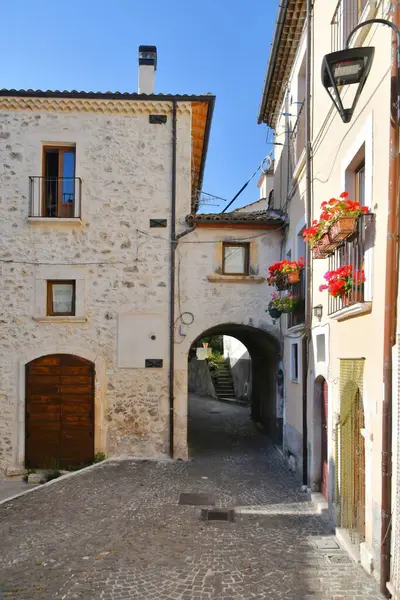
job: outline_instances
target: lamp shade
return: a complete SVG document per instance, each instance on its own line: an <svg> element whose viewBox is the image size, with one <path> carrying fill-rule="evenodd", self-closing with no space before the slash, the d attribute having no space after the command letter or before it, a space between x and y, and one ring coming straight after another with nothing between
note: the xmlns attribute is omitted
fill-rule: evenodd
<svg viewBox="0 0 400 600"><path fill-rule="evenodd" d="M322 82L324 86L336 107L344 123L350 122L362 91L364 87L372 65L375 49L372 47L355 48L347 49L329 54L324 57L322 64ZM349 106L344 107L344 100L349 103ZM353 90L350 92L347 91L349 87Z"/></svg>

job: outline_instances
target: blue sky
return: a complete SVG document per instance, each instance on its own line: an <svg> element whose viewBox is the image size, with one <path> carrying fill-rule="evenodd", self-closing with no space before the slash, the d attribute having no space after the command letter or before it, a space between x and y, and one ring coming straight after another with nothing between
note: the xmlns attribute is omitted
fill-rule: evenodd
<svg viewBox="0 0 400 600"><path fill-rule="evenodd" d="M1 88L68 89L106 91L137 91L137 48L141 43L158 46L158 69L156 77L156 92L171 93L213 93L217 97L203 190L231 200L271 148L267 143L267 129L265 125L257 125L257 114L279 0L268 0L262 3L254 0L204 0L200 3L183 0L113 0L5 0L2 4L2 34L0 38L0 53L2 60ZM259 199L255 179L233 206L237 207ZM220 207L211 207L203 211L218 212Z"/></svg>

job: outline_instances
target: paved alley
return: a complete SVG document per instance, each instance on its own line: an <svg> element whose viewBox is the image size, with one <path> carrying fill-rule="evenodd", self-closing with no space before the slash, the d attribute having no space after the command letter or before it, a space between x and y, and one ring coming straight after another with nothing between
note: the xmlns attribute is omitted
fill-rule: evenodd
<svg viewBox="0 0 400 600"><path fill-rule="evenodd" d="M341 550L324 520L316 514L293 478L285 469L280 456L266 438L255 431L246 407L220 403L211 399L192 396L190 402L189 441L193 459L189 461L115 461L49 486L0 506L0 598L20 600L76 599L127 600L248 600L252 599L291 600L376 600L380 598L376 583ZM235 522L200 521L200 506L178 504L180 493L208 494L219 508L235 508Z"/></svg>

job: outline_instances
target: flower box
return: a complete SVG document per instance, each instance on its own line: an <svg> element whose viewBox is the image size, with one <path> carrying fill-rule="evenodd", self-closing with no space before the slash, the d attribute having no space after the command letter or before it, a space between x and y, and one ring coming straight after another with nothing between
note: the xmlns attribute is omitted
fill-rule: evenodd
<svg viewBox="0 0 400 600"><path fill-rule="evenodd" d="M288 274L288 283L291 284L295 284L300 282L300 270L296 270L289 273Z"/></svg>
<svg viewBox="0 0 400 600"><path fill-rule="evenodd" d="M273 320L280 318L282 313L280 310L274 307L269 307L268 310L269 314Z"/></svg>
<svg viewBox="0 0 400 600"><path fill-rule="evenodd" d="M281 273L277 274L275 278L275 286L278 291L283 291L287 289L288 287L288 275L286 274Z"/></svg>
<svg viewBox="0 0 400 600"><path fill-rule="evenodd" d="M333 250L331 248L331 242L327 233L322 236L322 238L312 247L313 253L313 259L323 259L328 257L332 254Z"/></svg>
<svg viewBox="0 0 400 600"><path fill-rule="evenodd" d="M339 217L332 225L329 231L330 237L332 240L338 244L346 239L355 232L357 224L357 217Z"/></svg>
<svg viewBox="0 0 400 600"><path fill-rule="evenodd" d="M313 256L314 259L325 259L327 256L323 250L320 244L316 243L312 248Z"/></svg>

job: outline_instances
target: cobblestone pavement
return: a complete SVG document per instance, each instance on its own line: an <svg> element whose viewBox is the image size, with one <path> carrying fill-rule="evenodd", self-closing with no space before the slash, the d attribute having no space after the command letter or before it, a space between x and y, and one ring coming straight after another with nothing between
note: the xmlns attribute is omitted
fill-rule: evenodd
<svg viewBox="0 0 400 600"><path fill-rule="evenodd" d="M97 468L39 489L0 507L0 598L22 600L59 599L142 600L245 600L254 599L293 600L378 600L377 584L337 546L325 521L316 514L292 477L284 468L280 456L263 436L255 432L245 408L191 397L190 440L195 459L187 462L126 461L105 463ZM200 506L178 505L179 494L184 492L213 494L218 507L235 507L238 512L235 522L200 521Z"/></svg>

